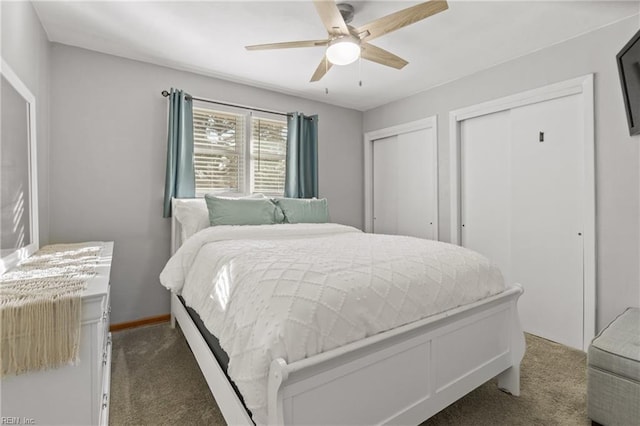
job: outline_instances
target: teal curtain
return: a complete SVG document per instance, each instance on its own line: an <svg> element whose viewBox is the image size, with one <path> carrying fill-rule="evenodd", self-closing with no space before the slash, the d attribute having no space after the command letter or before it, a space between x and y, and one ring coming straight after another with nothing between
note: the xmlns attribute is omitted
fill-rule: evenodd
<svg viewBox="0 0 640 426"><path fill-rule="evenodd" d="M300 113L289 113L288 120L287 149L285 179L285 197L294 198L312 198L318 196L318 115L307 117Z"/></svg>
<svg viewBox="0 0 640 426"><path fill-rule="evenodd" d="M193 156L194 147L192 99L190 95L180 90L176 90L172 88L169 97L168 140L163 217L171 217L171 198L191 198L195 196L195 178Z"/></svg>

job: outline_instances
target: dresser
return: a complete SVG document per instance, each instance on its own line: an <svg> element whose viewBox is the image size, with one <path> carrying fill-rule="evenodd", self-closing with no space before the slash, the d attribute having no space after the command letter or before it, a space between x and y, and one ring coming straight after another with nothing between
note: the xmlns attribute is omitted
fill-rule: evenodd
<svg viewBox="0 0 640 426"><path fill-rule="evenodd" d="M79 361L76 365L6 377L0 381L0 416L3 424L71 425L108 425L110 377L111 369L111 335L109 331L110 296L110 273L113 250L113 242L106 242L101 253L96 275L88 282L82 297L82 311Z"/></svg>

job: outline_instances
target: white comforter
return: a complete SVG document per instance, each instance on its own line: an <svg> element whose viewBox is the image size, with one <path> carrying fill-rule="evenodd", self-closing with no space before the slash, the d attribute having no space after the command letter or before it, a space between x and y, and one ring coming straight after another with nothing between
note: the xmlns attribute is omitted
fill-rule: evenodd
<svg viewBox="0 0 640 426"><path fill-rule="evenodd" d="M473 302L503 291L505 287L500 271L480 254L454 245L408 237L366 234L352 227L333 224L287 224L256 226L217 226L201 231L188 240L169 261L160 276L161 283L170 290L183 296L187 304L196 310L211 333L215 335L230 358L228 372L242 394L257 423L266 423L268 369L272 360L280 357L290 363L455 307Z"/></svg>

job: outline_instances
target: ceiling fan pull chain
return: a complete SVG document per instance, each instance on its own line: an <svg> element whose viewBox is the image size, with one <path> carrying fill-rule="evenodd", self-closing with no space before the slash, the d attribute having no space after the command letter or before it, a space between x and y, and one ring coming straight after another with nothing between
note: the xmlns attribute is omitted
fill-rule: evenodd
<svg viewBox="0 0 640 426"><path fill-rule="evenodd" d="M362 74L361 70L362 60L362 56L360 56L359 59L358 63L359 69L359 87L362 87L362 78L361 74Z"/></svg>

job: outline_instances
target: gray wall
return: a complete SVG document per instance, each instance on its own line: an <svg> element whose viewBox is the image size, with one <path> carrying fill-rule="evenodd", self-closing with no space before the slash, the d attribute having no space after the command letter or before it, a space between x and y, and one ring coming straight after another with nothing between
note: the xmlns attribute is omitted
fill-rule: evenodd
<svg viewBox="0 0 640 426"><path fill-rule="evenodd" d="M159 283L158 276L169 256L170 220L161 218L166 154L167 101L159 93L173 86L187 91L196 96L270 109L319 114L319 195L328 198L332 220L361 228L363 215L362 112L356 111L207 77L54 43L52 59L52 97L55 108L51 110L51 239L54 243L90 240L115 240L115 251L112 273L112 324L169 313L169 294Z"/></svg>
<svg viewBox="0 0 640 426"><path fill-rule="evenodd" d="M629 137L615 58L617 53L638 29L640 21L636 16L615 24L444 85L371 110L364 113L364 131L370 131L438 114L440 201L440 234L446 242L450 235L449 142L448 112L453 110L590 73L595 73L596 176L597 193L597 237L598 243L597 260L597 322L599 330L627 306L640 305L640 272L637 267L640 260L640 176L639 171L640 137Z"/></svg>
<svg viewBox="0 0 640 426"><path fill-rule="evenodd" d="M1 1L0 5L1 23L1 47L0 52L2 57L28 88L36 98L38 177L39 197L38 201L39 213L39 233L41 246L49 242L49 107L50 85L50 64L51 46L33 7L30 2L11 2Z"/></svg>

